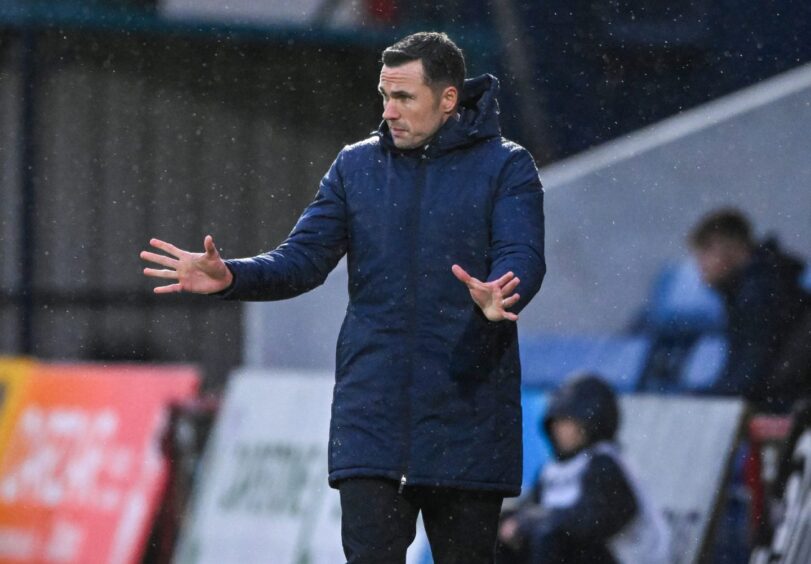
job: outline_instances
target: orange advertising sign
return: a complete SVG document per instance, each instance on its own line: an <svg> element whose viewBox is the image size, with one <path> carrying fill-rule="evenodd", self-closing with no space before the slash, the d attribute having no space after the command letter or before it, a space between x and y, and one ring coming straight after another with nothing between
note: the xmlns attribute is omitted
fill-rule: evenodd
<svg viewBox="0 0 811 564"><path fill-rule="evenodd" d="M24 399L15 416L6 448L0 454L0 562L134 563L140 560L152 517L165 482L166 470L158 445L169 402L190 397L196 393L198 378L195 370L187 367L166 368L130 366L71 365L35 365L26 386Z"/></svg>
<svg viewBox="0 0 811 564"><path fill-rule="evenodd" d="M31 370L34 365L33 361L0 357L0 454L4 451L19 406L24 394L24 388Z"/></svg>

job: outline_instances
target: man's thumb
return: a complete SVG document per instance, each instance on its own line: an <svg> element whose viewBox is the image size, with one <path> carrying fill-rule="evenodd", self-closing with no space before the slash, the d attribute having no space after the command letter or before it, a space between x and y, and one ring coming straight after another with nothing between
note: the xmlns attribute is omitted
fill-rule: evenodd
<svg viewBox="0 0 811 564"><path fill-rule="evenodd" d="M463 283L467 283L471 278L469 274L460 266L456 264L454 264L451 269L456 278Z"/></svg>
<svg viewBox="0 0 811 564"><path fill-rule="evenodd" d="M218 256L218 252L215 244L211 235L207 235L204 240L204 248L206 255L210 258L214 258Z"/></svg>

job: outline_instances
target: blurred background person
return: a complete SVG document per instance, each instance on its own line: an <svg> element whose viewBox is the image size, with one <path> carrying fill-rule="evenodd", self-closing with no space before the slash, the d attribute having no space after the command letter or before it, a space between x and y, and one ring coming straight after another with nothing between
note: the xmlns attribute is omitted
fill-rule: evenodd
<svg viewBox="0 0 811 564"><path fill-rule="evenodd" d="M724 395L740 395L751 401L758 410L785 412L796 398L808 395L811 382L811 296L800 286L800 277L804 267L800 260L784 252L773 237L760 242L754 239L749 219L737 209L723 208L711 212L698 222L689 235L689 245L697 261L703 281L722 296L727 318L728 354L724 371L708 393Z"/></svg>
<svg viewBox="0 0 811 564"><path fill-rule="evenodd" d="M552 443L555 459L544 468L536 485L517 509L502 520L499 530L502 545L499 561L503 564L557 564L664 563L668 561L668 530L663 518L653 507L626 466L616 440L620 422L620 410L613 389L596 374L584 374L570 379L553 395L541 425Z"/></svg>

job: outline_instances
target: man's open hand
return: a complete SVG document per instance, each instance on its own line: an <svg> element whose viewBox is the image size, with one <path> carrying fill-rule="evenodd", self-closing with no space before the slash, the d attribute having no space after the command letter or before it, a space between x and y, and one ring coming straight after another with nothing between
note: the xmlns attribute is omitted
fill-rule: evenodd
<svg viewBox="0 0 811 564"><path fill-rule="evenodd" d="M468 287L472 299L480 308L489 321L509 320L516 321L519 316L506 310L515 304L520 298L519 294L513 292L521 281L512 272L508 272L496 280L489 282L483 282L471 276L459 265L452 265L452 271L455 276Z"/></svg>
<svg viewBox="0 0 811 564"><path fill-rule="evenodd" d="M168 256L147 251L142 251L139 256L144 260L166 267L165 269L145 268L144 274L151 277L172 280L177 282L154 288L155 293L172 293L181 291L204 294L216 293L229 287L233 280L233 276L218 253L212 237L209 235L204 238L204 253L191 253L180 249L169 243L156 239L150 239L150 245L165 252Z"/></svg>

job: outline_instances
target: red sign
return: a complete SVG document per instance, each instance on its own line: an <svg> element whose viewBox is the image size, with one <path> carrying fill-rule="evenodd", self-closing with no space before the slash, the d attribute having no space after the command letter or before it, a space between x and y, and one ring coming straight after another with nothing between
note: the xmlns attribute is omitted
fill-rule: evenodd
<svg viewBox="0 0 811 564"><path fill-rule="evenodd" d="M71 365L34 365L5 450L0 455L0 562L133 563L140 561L154 512L165 482L166 468L160 453L159 439L165 423L169 402L195 396L198 380L196 370L187 367L167 368L132 366Z"/></svg>

